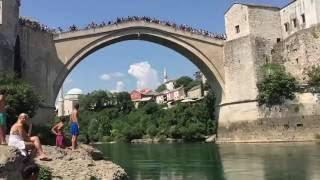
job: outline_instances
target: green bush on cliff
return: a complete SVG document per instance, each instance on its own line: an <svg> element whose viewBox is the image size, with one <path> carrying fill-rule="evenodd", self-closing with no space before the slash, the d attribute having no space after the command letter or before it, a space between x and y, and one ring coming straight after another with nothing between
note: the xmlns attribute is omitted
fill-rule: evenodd
<svg viewBox="0 0 320 180"><path fill-rule="evenodd" d="M4 89L6 90L8 95L7 98L7 106L6 111L8 115L8 125L12 125L16 120L18 115L23 112L28 114L31 118L34 116L36 111L40 104L40 98L33 90L31 85L11 74L0 74L0 89Z"/></svg>
<svg viewBox="0 0 320 180"><path fill-rule="evenodd" d="M314 65L305 70L305 73L308 77L309 78L308 83L313 86L320 86L320 65Z"/></svg>
<svg viewBox="0 0 320 180"><path fill-rule="evenodd" d="M296 79L286 72L284 66L276 64L268 64L264 66L263 67L264 75L263 80L257 83L257 86L259 93L257 98L259 105L264 105L268 107L271 107L277 105L282 105L285 101L286 100L293 100L295 97L294 91L295 92L297 88L296 85Z"/></svg>

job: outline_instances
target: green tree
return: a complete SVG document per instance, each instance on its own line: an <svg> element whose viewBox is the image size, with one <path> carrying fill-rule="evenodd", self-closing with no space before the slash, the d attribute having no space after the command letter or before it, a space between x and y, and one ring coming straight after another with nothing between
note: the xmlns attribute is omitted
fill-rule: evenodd
<svg viewBox="0 0 320 180"><path fill-rule="evenodd" d="M115 94L117 101L116 105L119 111L123 113L129 113L134 107L134 105L132 101L131 100L130 94L127 92L120 92Z"/></svg>
<svg viewBox="0 0 320 180"><path fill-rule="evenodd" d="M308 81L310 85L316 86L320 86L320 65L314 65L309 68L305 70L305 74L309 77L309 81Z"/></svg>
<svg viewBox="0 0 320 180"><path fill-rule="evenodd" d="M99 125L98 120L96 119L91 119L89 125L88 130L88 134L90 138L90 140L94 141L98 141L99 139L98 133Z"/></svg>
<svg viewBox="0 0 320 180"><path fill-rule="evenodd" d="M177 87L181 87L182 86L186 88L186 86L187 88L189 84L194 81L193 79L187 76L183 76L179 78L176 80L176 85L175 85L177 89Z"/></svg>
<svg viewBox="0 0 320 180"><path fill-rule="evenodd" d="M187 85L189 86L186 86L185 90L187 91L196 86L201 85L202 82L199 80L195 80L191 82Z"/></svg>
<svg viewBox="0 0 320 180"><path fill-rule="evenodd" d="M161 85L157 87L155 91L160 93L161 92L165 90L166 90L166 88L165 84L161 84Z"/></svg>
<svg viewBox="0 0 320 180"><path fill-rule="evenodd" d="M28 114L31 118L35 115L36 111L40 105L40 98L33 90L32 86L20 79L19 79L13 75L9 74L1 74L0 77L0 89L4 89L6 90L8 95L7 98L7 105L8 105L6 110L8 115L8 124L10 125L14 123L15 122L18 115L23 112Z"/></svg>
<svg viewBox="0 0 320 180"><path fill-rule="evenodd" d="M285 69L283 66L276 64L268 64L263 67L264 72L264 76L263 80L257 83L257 87L259 92L258 97L257 97L259 105L266 105L267 107L271 107L275 105L282 105L287 99L292 101L295 97L294 91L295 92L297 88L296 86L296 82L295 78L290 75L291 74L286 73Z"/></svg>

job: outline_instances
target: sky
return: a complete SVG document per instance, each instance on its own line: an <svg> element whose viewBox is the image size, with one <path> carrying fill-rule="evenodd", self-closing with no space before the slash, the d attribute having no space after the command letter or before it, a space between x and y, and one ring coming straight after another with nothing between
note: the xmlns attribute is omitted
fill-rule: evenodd
<svg viewBox="0 0 320 180"><path fill-rule="evenodd" d="M75 0L22 0L20 12L21 16L28 17L54 28L59 27L66 29L73 24L83 27L93 21L97 23L104 21L114 20L118 17L137 16L147 16L180 24L186 24L192 27L207 30L211 32L224 33L224 14L234 2L250 3L271 5L281 7L285 6L290 0L180 0L90 0L85 1ZM80 88L85 93L100 89L111 91L130 91L147 87L152 88L156 88L163 80L163 68L167 69L169 79L175 79L185 75L192 77L194 73L199 69L187 59L174 51L165 47L145 41L132 40L122 42L108 46L97 51L87 57L73 69L64 82L64 91L66 92L73 88Z"/></svg>

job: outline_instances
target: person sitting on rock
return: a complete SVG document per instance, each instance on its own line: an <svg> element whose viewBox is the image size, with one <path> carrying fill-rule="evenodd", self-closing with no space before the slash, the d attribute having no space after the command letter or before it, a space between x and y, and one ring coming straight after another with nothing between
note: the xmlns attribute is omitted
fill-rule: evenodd
<svg viewBox="0 0 320 180"><path fill-rule="evenodd" d="M24 113L21 113L18 117L18 119L15 124L11 127L8 143L9 146L12 146L17 148L21 151L22 155L26 156L27 155L26 150L35 148L37 151L37 153L39 160L50 161L51 159L46 156L42 148L42 146L38 136L32 136L31 138L31 126L29 126L29 134L27 134L23 127L27 123L28 115Z"/></svg>
<svg viewBox="0 0 320 180"><path fill-rule="evenodd" d="M60 117L60 122L55 125L51 130L56 136L56 146L60 148L64 148L65 147L64 142L64 134L63 130L65 121L65 118L64 117Z"/></svg>

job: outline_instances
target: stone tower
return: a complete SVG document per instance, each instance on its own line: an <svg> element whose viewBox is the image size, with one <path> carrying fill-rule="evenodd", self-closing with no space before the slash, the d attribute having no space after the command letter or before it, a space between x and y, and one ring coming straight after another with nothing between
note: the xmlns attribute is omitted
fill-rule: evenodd
<svg viewBox="0 0 320 180"><path fill-rule="evenodd" d="M17 39L18 29L19 14L20 0L0 0L0 72L6 71L9 72L13 70L13 62L15 54L15 47Z"/></svg>

